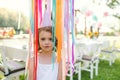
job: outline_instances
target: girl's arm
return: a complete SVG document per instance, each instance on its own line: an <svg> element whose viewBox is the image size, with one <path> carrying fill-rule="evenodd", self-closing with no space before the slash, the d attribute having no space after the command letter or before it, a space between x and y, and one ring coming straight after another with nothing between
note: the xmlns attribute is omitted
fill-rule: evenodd
<svg viewBox="0 0 120 80"><path fill-rule="evenodd" d="M62 80L62 59L59 64L58 71L58 80Z"/></svg>

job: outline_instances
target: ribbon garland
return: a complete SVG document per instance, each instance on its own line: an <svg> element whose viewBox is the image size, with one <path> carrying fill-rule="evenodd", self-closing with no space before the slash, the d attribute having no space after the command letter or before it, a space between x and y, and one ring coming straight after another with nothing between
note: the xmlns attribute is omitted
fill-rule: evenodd
<svg viewBox="0 0 120 80"><path fill-rule="evenodd" d="M34 34L34 21L33 17L34 13L34 1L32 0L30 0L30 6L29 4L30 8L30 25L32 33Z"/></svg>
<svg viewBox="0 0 120 80"><path fill-rule="evenodd" d="M33 53L32 51L33 51L33 48L32 47L34 44L33 44L33 35L34 35L34 19L33 19L33 15L34 15L34 1L33 0L29 0L30 3L29 3L29 7L30 7L30 14L29 17L30 17L30 30L29 29L30 39L29 39L29 54L28 54L28 58L27 59L29 59L27 60L27 63L26 63L27 65L26 64L27 72L26 75L28 75L27 80L29 79L29 74L31 74L29 72L30 71L30 66L33 66L30 64L30 59L31 59ZM34 65L33 65L34 66ZM34 73L34 72L33 73Z"/></svg>
<svg viewBox="0 0 120 80"><path fill-rule="evenodd" d="M65 49L67 49L67 62L70 63L70 52L69 51L70 47L69 42L70 44L69 39L69 0L65 0L64 6L65 4L64 9L64 27L65 31L64 29L65 32L63 33L67 35L65 36L66 38L65 44L67 44ZM66 74L68 71L68 69L66 69ZM65 40L65 39L64 38L64 40ZM64 46L64 45L63 44L63 46ZM67 66L68 68L68 65Z"/></svg>
<svg viewBox="0 0 120 80"><path fill-rule="evenodd" d="M71 24L72 36L72 62L74 65L74 45L75 41L74 36L74 0L71 0Z"/></svg>
<svg viewBox="0 0 120 80"><path fill-rule="evenodd" d="M62 29L63 23L63 19L62 19L63 17L62 12L63 14L63 9L62 11L63 5L62 7L63 3L63 0L52 0L52 26L53 26L52 29L53 38L54 44L53 44L55 47L55 36L56 36L58 40L57 51L58 55L57 53L57 61L60 62L61 58L62 41L62 33L63 27ZM32 11L30 8L31 12L30 10L30 20L31 30L34 36L34 58L35 56L34 63L35 61L34 68L34 80L36 80L37 68L37 56L38 44L37 40L38 42L38 12L39 10L39 15L40 23L41 25L42 19L42 0L35 0L35 3L34 0L30 0L33 4L29 7L32 7ZM67 47L68 59L70 62L70 55L69 51L70 47L69 41L70 43L69 39L69 35L70 29L69 27L71 27L72 37L72 65L74 62L74 42L75 44L74 35L74 0L68 0L64 1L65 3L65 7L64 11L65 13L64 22L65 20L64 24L66 29L67 35ZM54 61L55 53L53 53L52 60L53 63ZM33 18L33 14L34 16L34 21ZM49 2L50 4L50 1L48 0Z"/></svg>
<svg viewBox="0 0 120 80"><path fill-rule="evenodd" d="M53 47L54 45L55 46L56 40L55 41L56 29L56 0L52 0L52 5L53 3L52 8L52 33L53 43ZM54 48L54 51L52 55L52 62L54 68L54 64L53 64L55 61L55 47Z"/></svg>
<svg viewBox="0 0 120 80"><path fill-rule="evenodd" d="M70 32L69 28L70 30L69 25L69 0L67 0L66 5L67 5L66 8L67 9L66 12L66 21L67 33L67 48L68 58L68 62L70 62L70 52L69 51L70 47L69 42L70 44L69 39L69 32Z"/></svg>
<svg viewBox="0 0 120 80"><path fill-rule="evenodd" d="M35 56L34 60L35 64L34 62L34 80L36 80L37 72L37 64L38 66L37 62L38 58L37 52L38 54L38 0L35 0L35 4L34 11L35 9L34 18L35 23L34 26L35 29L34 30L35 35L34 33L34 58ZM40 15L40 17L41 17L41 16Z"/></svg>
<svg viewBox="0 0 120 80"><path fill-rule="evenodd" d="M58 40L57 51L57 60L59 63L61 59L61 55L62 43L62 5L63 1L62 3L63 0L56 0L56 36Z"/></svg>
<svg viewBox="0 0 120 80"><path fill-rule="evenodd" d="M70 9L69 7L70 11L70 24L72 36L72 56L71 54L72 60L69 62L72 62L71 65L74 70L74 64L73 66L74 62L74 41L75 43L74 38L74 1L72 0L70 0L69 5L70 3Z"/></svg>

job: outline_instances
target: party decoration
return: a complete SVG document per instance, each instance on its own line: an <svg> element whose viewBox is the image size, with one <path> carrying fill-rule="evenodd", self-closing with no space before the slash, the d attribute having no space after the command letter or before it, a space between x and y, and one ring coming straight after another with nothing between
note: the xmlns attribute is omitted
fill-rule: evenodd
<svg viewBox="0 0 120 80"><path fill-rule="evenodd" d="M98 19L96 15L93 15L92 17L94 21L98 21Z"/></svg>
<svg viewBox="0 0 120 80"><path fill-rule="evenodd" d="M99 29L102 25L101 21L99 24L98 22L98 27Z"/></svg>
<svg viewBox="0 0 120 80"><path fill-rule="evenodd" d="M30 24L31 30L29 31L30 33L30 41L29 46L30 44L29 49L29 51L27 65L27 71L29 76L30 65L31 66L33 66L34 70L33 68L33 80L36 80L37 70L37 64L38 66L37 62L38 58L37 60L38 46L38 21L39 17L41 21L42 16L42 10L41 12L42 8L41 10L42 4L42 0L30 0ZM34 64L35 65L31 65L30 60L32 56L33 54L34 56ZM38 18L38 6L40 8L39 11L40 14ZM39 1L39 5L38 3Z"/></svg>
<svg viewBox="0 0 120 80"><path fill-rule="evenodd" d="M30 49L29 53L28 66L27 66L29 71L30 60L31 56L33 52L32 53L32 49L33 47L34 55L33 53L34 59L34 63L33 68L34 66L33 74L34 72L34 79L32 80L36 80L38 58L37 56L38 50L37 52L38 46L38 28L41 27L48 26L52 26L52 35L54 44L53 44L55 47L55 35L58 41L57 50L57 61L60 62L61 60L61 52L64 45L63 44L63 34L66 33L67 39L66 37L67 48L68 62L72 63L72 65L71 65L74 70L74 65L73 67L74 61L74 47L75 41L74 34L75 36L74 29L74 0L51 0L46 0L47 4L46 3L46 8L45 8L43 16L42 15L42 1L44 0L30 0L30 24L31 28L29 32L30 32L30 41L29 45L30 43L29 51ZM86 17L90 16L92 15L92 11L87 11L86 13ZM56 62L55 61L55 55L56 57L55 53L53 53L52 58L52 63ZM70 32L71 30L72 37L72 41L71 43L72 47L70 47ZM52 12L51 11L51 1L52 1ZM52 17L52 21L51 18L51 16ZM64 22L64 27L63 25ZM63 4L64 2L64 6ZM52 16L50 15L52 14ZM63 8L64 7L66 8ZM54 49L55 51L55 48Z"/></svg>
<svg viewBox="0 0 120 80"><path fill-rule="evenodd" d="M62 8L63 3L62 5L63 1L63 0L56 0L56 36L58 40L57 53L57 60L59 63L61 59L61 55L62 43L62 28L63 24L62 26L63 22L62 24L63 17L62 19L63 16L62 13L63 15Z"/></svg>
<svg viewBox="0 0 120 80"><path fill-rule="evenodd" d="M29 73L31 69L30 67L32 67L30 66L34 67L33 75L34 73L33 77L34 75L34 79L36 75L36 70L34 65L31 65L30 60L32 56L33 54L34 56L33 51L34 46L33 39L35 33L34 32L34 0L30 0L29 2L30 12L30 28L29 32L30 36L29 43L29 50L28 59L26 63L26 74L24 75L28 75L26 80L29 80L29 74L31 73Z"/></svg>
<svg viewBox="0 0 120 80"><path fill-rule="evenodd" d="M71 10L70 8L71 21L71 25L72 37L72 67L74 63L74 45L75 41L74 36L74 0L70 0L70 6Z"/></svg>
<svg viewBox="0 0 120 80"><path fill-rule="evenodd" d="M70 17L69 12L69 0L65 0L64 3L64 32L65 30L64 35L66 32L66 36L65 37L67 38L64 38L64 45L62 46L64 46L66 50L63 52L66 53L65 55L67 55L67 62L69 64L65 67L68 67L64 69L66 69L65 72L66 70L65 76L67 74L70 61L70 50L69 52L70 46L70 38L69 40L70 36L69 35L70 31L69 22L70 22L69 17ZM65 64L66 66L66 61ZM66 45L66 46L65 47L65 45ZM67 52L65 52L65 51L66 51Z"/></svg>
<svg viewBox="0 0 120 80"><path fill-rule="evenodd" d="M38 8L39 4L38 6L38 0L35 0L35 7L34 12L35 10L34 17L34 22L35 20L34 29L34 57L35 55L34 62L34 73L35 71L34 76L34 80L36 80L37 73L37 69L38 61L37 63L38 59L38 53L37 55L38 51ZM41 19L41 16L40 17Z"/></svg>
<svg viewBox="0 0 120 80"><path fill-rule="evenodd" d="M105 17L108 16L108 12L104 12L104 15Z"/></svg>
<svg viewBox="0 0 120 80"><path fill-rule="evenodd" d="M52 33L53 43L54 41L53 46L56 46L55 45L56 41L55 43L56 39L55 41L56 31L56 0L52 0L52 4L55 4L53 5L52 6ZM52 58L52 63L56 62L55 61L55 52L54 52L53 51ZM55 48L56 47L53 48L54 50L55 51ZM54 69L54 65L53 63L53 67Z"/></svg>
<svg viewBox="0 0 120 80"><path fill-rule="evenodd" d="M45 10L44 13L43 19L41 23L41 27L48 26L52 26L51 13L51 0L47 0L47 4L45 5L47 5Z"/></svg>
<svg viewBox="0 0 120 80"><path fill-rule="evenodd" d="M70 55L69 50L70 46L69 42L70 44L69 38L69 34L70 30L69 25L69 0L66 0L65 3L64 16L65 14L64 19L65 30L67 35L66 37L68 38L66 38L67 42L66 40L67 46L67 54L68 58L67 62L71 61L70 60Z"/></svg>
<svg viewBox="0 0 120 80"><path fill-rule="evenodd" d="M34 0L30 0L30 6L29 4L30 10L30 25L32 33L34 34L34 18L33 20L34 12Z"/></svg>
<svg viewBox="0 0 120 80"><path fill-rule="evenodd" d="M99 32L97 31L94 32L94 37L98 38L99 34Z"/></svg>
<svg viewBox="0 0 120 80"><path fill-rule="evenodd" d="M85 12L85 14L87 17L91 16L93 12L89 10Z"/></svg>

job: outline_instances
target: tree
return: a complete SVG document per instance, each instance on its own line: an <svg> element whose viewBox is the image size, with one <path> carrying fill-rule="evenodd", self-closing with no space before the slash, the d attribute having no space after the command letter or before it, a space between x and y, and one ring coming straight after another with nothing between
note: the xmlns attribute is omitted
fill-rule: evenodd
<svg viewBox="0 0 120 80"><path fill-rule="evenodd" d="M120 5L120 0L108 0L107 4L108 6L109 7L113 9L114 9L118 6ZM114 14L113 16L118 18L119 20L120 18L120 14L118 13Z"/></svg>
<svg viewBox="0 0 120 80"><path fill-rule="evenodd" d="M0 27L14 27L15 30L19 29L18 28L18 12L16 11L4 8L0 8ZM29 22L29 20L25 15L21 14L21 21L20 26L21 24L20 29L24 31L29 27L30 27Z"/></svg>

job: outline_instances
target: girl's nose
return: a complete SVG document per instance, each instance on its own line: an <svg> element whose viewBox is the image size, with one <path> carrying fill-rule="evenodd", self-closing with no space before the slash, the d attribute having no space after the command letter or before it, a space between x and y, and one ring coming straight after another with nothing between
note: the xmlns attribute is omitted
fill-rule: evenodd
<svg viewBox="0 0 120 80"><path fill-rule="evenodd" d="M46 39L45 44L50 44L50 42L51 41L47 40Z"/></svg>

